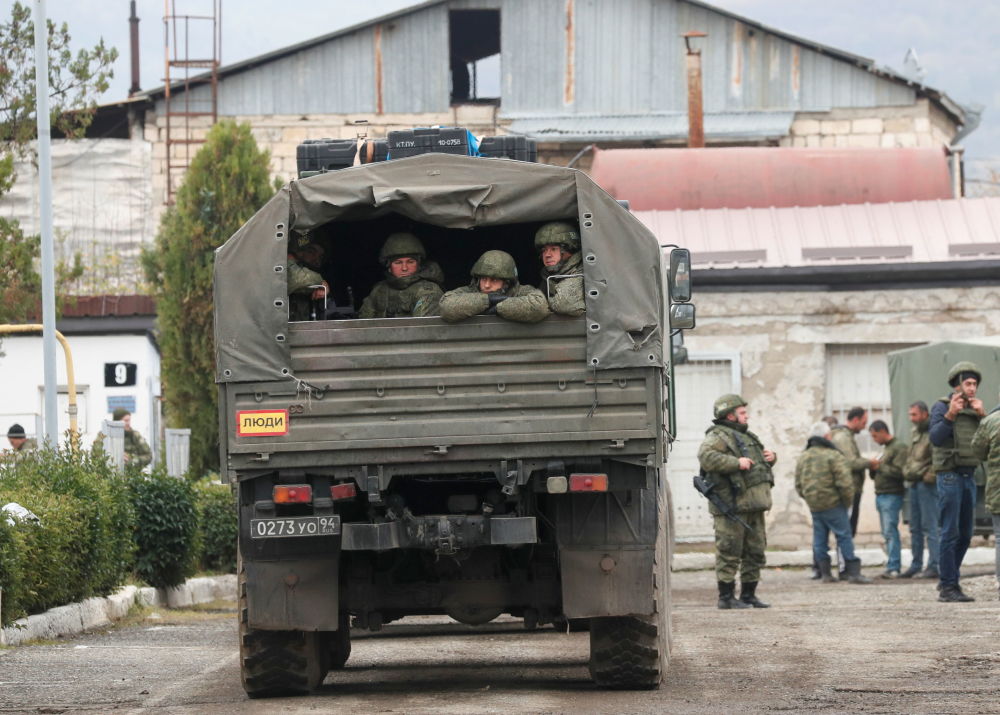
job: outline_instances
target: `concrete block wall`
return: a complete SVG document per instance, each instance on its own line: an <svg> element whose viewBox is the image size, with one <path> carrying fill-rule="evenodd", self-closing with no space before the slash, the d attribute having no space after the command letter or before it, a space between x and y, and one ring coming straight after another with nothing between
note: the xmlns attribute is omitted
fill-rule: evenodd
<svg viewBox="0 0 1000 715"><path fill-rule="evenodd" d="M956 127L946 114L924 98L909 106L894 106L860 109L834 109L829 112L801 112L796 114L789 135L780 140L780 146L831 148L846 147L875 148L940 147L950 145L956 133Z"/></svg>

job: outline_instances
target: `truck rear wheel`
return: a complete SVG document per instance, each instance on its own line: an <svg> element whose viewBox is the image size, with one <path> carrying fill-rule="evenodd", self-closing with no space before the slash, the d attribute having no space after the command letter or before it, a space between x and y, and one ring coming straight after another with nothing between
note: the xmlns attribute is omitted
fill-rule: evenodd
<svg viewBox="0 0 1000 715"><path fill-rule="evenodd" d="M252 630L248 625L247 591L245 571L240 563L238 573L240 602L239 625L241 677L245 692L252 698L257 698L307 694L320 685L326 673L328 661L321 647L321 638L316 632Z"/></svg>
<svg viewBox="0 0 1000 715"><path fill-rule="evenodd" d="M656 610L654 615L637 617L627 616L590 618L590 656L589 669L593 680L599 687L615 689L650 689L658 687L667 672L670 654L671 604L667 514L665 514L667 497L662 490L659 495L657 508L659 528L654 553L653 594Z"/></svg>
<svg viewBox="0 0 1000 715"><path fill-rule="evenodd" d="M336 631L324 633L324 643L329 661L329 669L336 670L343 668L351 653L350 616L346 613L341 613L339 620L339 629Z"/></svg>

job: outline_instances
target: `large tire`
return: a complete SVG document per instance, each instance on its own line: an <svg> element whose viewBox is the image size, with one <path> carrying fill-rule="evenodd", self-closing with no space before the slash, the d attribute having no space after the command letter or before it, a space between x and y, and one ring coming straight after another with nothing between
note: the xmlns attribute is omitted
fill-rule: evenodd
<svg viewBox="0 0 1000 715"><path fill-rule="evenodd" d="M651 578L656 612L650 616L635 617L627 616L590 618L590 655L589 668L592 679L599 687L614 689L652 689L658 687L667 672L670 654L671 605L668 533L668 496L661 485L657 498L658 531L654 554L654 570Z"/></svg>
<svg viewBox="0 0 1000 715"><path fill-rule="evenodd" d="M339 629L336 631L324 633L324 642L329 661L329 669L338 670L343 668L351 653L350 616L346 613L341 613L339 620Z"/></svg>
<svg viewBox="0 0 1000 715"><path fill-rule="evenodd" d="M309 694L323 681L328 665L328 661L321 647L321 638L316 632L254 630L249 628L245 569L240 561L238 568L240 661L242 686L249 697L258 698Z"/></svg>

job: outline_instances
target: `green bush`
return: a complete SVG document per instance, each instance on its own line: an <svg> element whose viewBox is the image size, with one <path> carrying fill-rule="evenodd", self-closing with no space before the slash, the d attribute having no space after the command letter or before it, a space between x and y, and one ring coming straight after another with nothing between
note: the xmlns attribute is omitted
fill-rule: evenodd
<svg viewBox="0 0 1000 715"><path fill-rule="evenodd" d="M124 581L133 567L132 510L124 478L112 469L101 451L73 453L69 450L42 448L0 465L0 504L15 502L35 513L41 520L40 524L21 522L6 527L0 538L0 550L9 552L0 556L0 587L4 588L3 621L83 598L110 593Z"/></svg>
<svg viewBox="0 0 1000 715"><path fill-rule="evenodd" d="M135 511L136 574L153 587L171 587L179 585L195 571L197 552L197 517L194 488L188 481L168 476L162 468L154 469L151 475L138 475L130 481L133 507Z"/></svg>
<svg viewBox="0 0 1000 715"><path fill-rule="evenodd" d="M211 482L205 478L196 484L198 519L200 542L199 562L202 570L230 572L235 571L238 530L237 507L233 490L229 486Z"/></svg>

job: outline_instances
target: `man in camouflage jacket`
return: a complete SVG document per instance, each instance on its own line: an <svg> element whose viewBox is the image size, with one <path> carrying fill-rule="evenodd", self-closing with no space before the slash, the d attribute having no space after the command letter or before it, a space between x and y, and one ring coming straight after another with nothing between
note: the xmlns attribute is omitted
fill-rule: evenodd
<svg viewBox="0 0 1000 715"><path fill-rule="evenodd" d="M287 282L287 291L289 298L289 321L308 321L312 314L312 300L323 300L329 289L329 285L318 271L324 257L324 249L319 243L310 243L289 252L286 266Z"/></svg>
<svg viewBox="0 0 1000 715"><path fill-rule="evenodd" d="M896 578L900 576L901 562L901 544L898 526L905 493L903 473L907 458L907 447L899 440L894 438L889 431L888 425L883 420L875 420L869 429L872 439L883 448L883 454L872 474L875 485L876 503L887 556L886 571L882 574L882 578Z"/></svg>
<svg viewBox="0 0 1000 715"><path fill-rule="evenodd" d="M909 449L904 472L910 503L909 523L912 559L911 566L899 576L903 577L938 578L939 530L937 518L938 505L937 500L936 474L933 469L929 431L929 407L922 401L918 401L909 406L908 414L912 427ZM924 569L923 552L926 541L928 556L926 569Z"/></svg>
<svg viewBox="0 0 1000 715"><path fill-rule="evenodd" d="M868 419L867 412L863 407L853 407L847 413L845 424L833 427L830 440L845 458L852 473L855 489L850 516L851 529L852 537L856 536L861 500L865 478L865 470L878 465L876 460L870 460L861 456L854 436L866 428Z"/></svg>
<svg viewBox="0 0 1000 715"><path fill-rule="evenodd" d="M359 319L406 317L420 317L436 315L439 301L442 295L443 272L436 262L427 260L423 243L412 233L397 233L389 236L381 248L379 259L386 268L386 278L375 286L360 308Z"/></svg>
<svg viewBox="0 0 1000 715"><path fill-rule="evenodd" d="M843 456L829 439L830 427L824 420L813 425L805 450L797 460L795 472L795 490L806 502L811 512L813 527L813 556L824 583L837 582L838 578L832 574L832 561L828 551L829 533L833 533L846 562L848 579L854 583L870 583L869 579L860 575L860 560L856 557L850 527L848 508L853 504L854 486L852 475Z"/></svg>
<svg viewBox="0 0 1000 715"><path fill-rule="evenodd" d="M739 517L750 526L749 530L740 524L726 518L714 504L710 503L709 508L714 518L716 554L716 572L719 595L718 608L725 609L753 607L764 608L769 606L755 596L761 568L765 565L766 533L764 515L771 507L771 490L774 480L771 468L777 458L775 453L764 448L758 437L748 429L747 403L738 395L730 394L718 398L714 404L714 421L699 449L698 459L706 480L724 502L732 506ZM740 571L741 593L738 600L734 597L736 572Z"/></svg>
<svg viewBox="0 0 1000 715"><path fill-rule="evenodd" d="M972 441L972 448L976 457L985 462L986 472L985 501L986 508L991 514L995 540L995 558L997 578L1000 582L1000 406L991 412L981 421Z"/></svg>
<svg viewBox="0 0 1000 715"><path fill-rule="evenodd" d="M578 228L569 222L558 221L546 223L536 232L534 244L542 264L542 283L540 288L547 297L550 309L557 314L573 316L585 315L584 285L582 261L580 253L581 245Z"/></svg>
<svg viewBox="0 0 1000 715"><path fill-rule="evenodd" d="M536 288L518 283L516 264L512 256L504 251L492 250L483 254L476 262L471 270L472 280L469 285L445 293L440 302L440 317L447 322L457 322L479 314L494 314L511 321L530 323L538 322L546 318L550 313L545 296Z"/></svg>
<svg viewBox="0 0 1000 715"><path fill-rule="evenodd" d="M149 445L139 433L131 427L131 413L123 408L118 408L113 413L113 420L123 422L124 428L124 459L126 464L141 469L147 466L152 460L152 454Z"/></svg>

